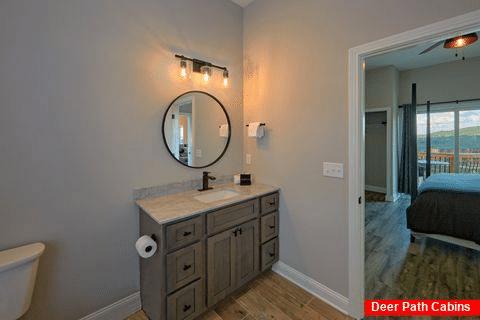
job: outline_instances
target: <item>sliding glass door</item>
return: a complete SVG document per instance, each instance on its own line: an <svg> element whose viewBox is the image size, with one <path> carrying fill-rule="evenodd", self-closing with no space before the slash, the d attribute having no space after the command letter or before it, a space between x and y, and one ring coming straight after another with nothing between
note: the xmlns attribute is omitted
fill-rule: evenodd
<svg viewBox="0 0 480 320"><path fill-rule="evenodd" d="M440 173L480 173L480 107L467 110L457 107L432 108L430 113L431 165L431 174ZM418 159L419 177L426 178L427 152L427 116L425 108L420 108L417 112L417 137Z"/></svg>
<svg viewBox="0 0 480 320"><path fill-rule="evenodd" d="M458 154L458 167L456 172L463 173L480 173L480 110L468 110L466 111L458 111L459 115Z"/></svg>

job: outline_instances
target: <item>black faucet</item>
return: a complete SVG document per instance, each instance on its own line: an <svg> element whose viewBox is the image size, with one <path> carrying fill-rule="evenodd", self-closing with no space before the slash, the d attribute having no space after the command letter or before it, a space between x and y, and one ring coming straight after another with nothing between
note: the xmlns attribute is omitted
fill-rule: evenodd
<svg viewBox="0 0 480 320"><path fill-rule="evenodd" d="M211 172L204 171L203 174L203 187L202 189L198 189L198 191L203 191L211 189L213 189L213 188L208 186L208 180L215 180L216 178L212 176L209 176L209 173Z"/></svg>

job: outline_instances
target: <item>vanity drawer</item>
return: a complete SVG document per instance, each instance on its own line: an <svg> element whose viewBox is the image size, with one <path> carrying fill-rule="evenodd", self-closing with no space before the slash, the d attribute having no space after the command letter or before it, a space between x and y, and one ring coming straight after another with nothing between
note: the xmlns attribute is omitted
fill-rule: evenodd
<svg viewBox="0 0 480 320"><path fill-rule="evenodd" d="M203 225L202 221L201 216L197 216L197 217L184 221L173 224L166 226L166 245L167 251L170 251L192 243L201 239L203 235Z"/></svg>
<svg viewBox="0 0 480 320"><path fill-rule="evenodd" d="M261 214L263 215L270 212L279 210L278 209L278 204L279 196L278 192L265 196L261 198Z"/></svg>
<svg viewBox="0 0 480 320"><path fill-rule="evenodd" d="M259 210L259 204L258 199L254 199L245 202L222 209L211 212L207 214L207 231L209 235L222 231L234 226L242 223L249 220L257 217Z"/></svg>
<svg viewBox="0 0 480 320"><path fill-rule="evenodd" d="M204 311L205 303L204 305L203 283L201 279L167 297L167 319L172 320L188 320L193 319Z"/></svg>
<svg viewBox="0 0 480 320"><path fill-rule="evenodd" d="M166 256L166 275L167 293L170 293L187 284L199 278L203 275L204 266L203 245L202 241L171 253Z"/></svg>
<svg viewBox="0 0 480 320"><path fill-rule="evenodd" d="M261 252L261 270L262 272L270 267L277 261L278 261L279 255L278 238L275 238L262 245Z"/></svg>
<svg viewBox="0 0 480 320"><path fill-rule="evenodd" d="M261 243L263 243L277 236L278 236L278 231L279 227L278 220L278 212L273 212L271 213L261 217Z"/></svg>

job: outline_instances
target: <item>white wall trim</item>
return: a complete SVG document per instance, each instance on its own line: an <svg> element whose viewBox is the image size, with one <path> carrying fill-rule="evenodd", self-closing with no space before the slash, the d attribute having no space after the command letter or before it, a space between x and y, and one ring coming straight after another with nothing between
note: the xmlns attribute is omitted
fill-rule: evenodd
<svg viewBox="0 0 480 320"><path fill-rule="evenodd" d="M113 320L124 319L141 309L141 305L140 292L138 291L105 307L100 309L95 312L80 319L81 320Z"/></svg>
<svg viewBox="0 0 480 320"><path fill-rule="evenodd" d="M386 188L386 187L375 186L371 185L365 185L365 190L373 192L384 193L386 194L387 189Z"/></svg>
<svg viewBox="0 0 480 320"><path fill-rule="evenodd" d="M364 120L365 108L364 104L365 86L365 58L414 45L427 41L439 40L465 33L474 32L480 28L480 9L469 13L432 24L349 49L348 81L349 109L348 157L349 161L348 184L348 229L349 233L348 246L349 260L348 264L349 302L349 310L351 315L357 318L362 318L364 314L363 306L364 298L364 205L359 203L358 199L364 195Z"/></svg>
<svg viewBox="0 0 480 320"><path fill-rule="evenodd" d="M307 276L295 269L289 266L281 261L279 261L273 266L272 270L320 299L343 313L348 314L349 302L347 298L324 285L311 278Z"/></svg>

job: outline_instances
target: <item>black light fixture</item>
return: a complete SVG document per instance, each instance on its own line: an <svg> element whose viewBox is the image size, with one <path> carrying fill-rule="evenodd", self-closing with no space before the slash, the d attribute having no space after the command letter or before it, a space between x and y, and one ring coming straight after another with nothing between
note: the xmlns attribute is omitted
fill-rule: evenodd
<svg viewBox="0 0 480 320"><path fill-rule="evenodd" d="M192 62L192 71L196 73L202 73L203 77L202 76L203 80L206 84L208 82L212 74L212 68L223 70L223 77L224 81L223 83L226 88L228 85L228 72L227 68L215 65L209 62L193 58L189 58L182 55L175 54L175 57L180 59L181 77L185 78L187 74L187 60Z"/></svg>

